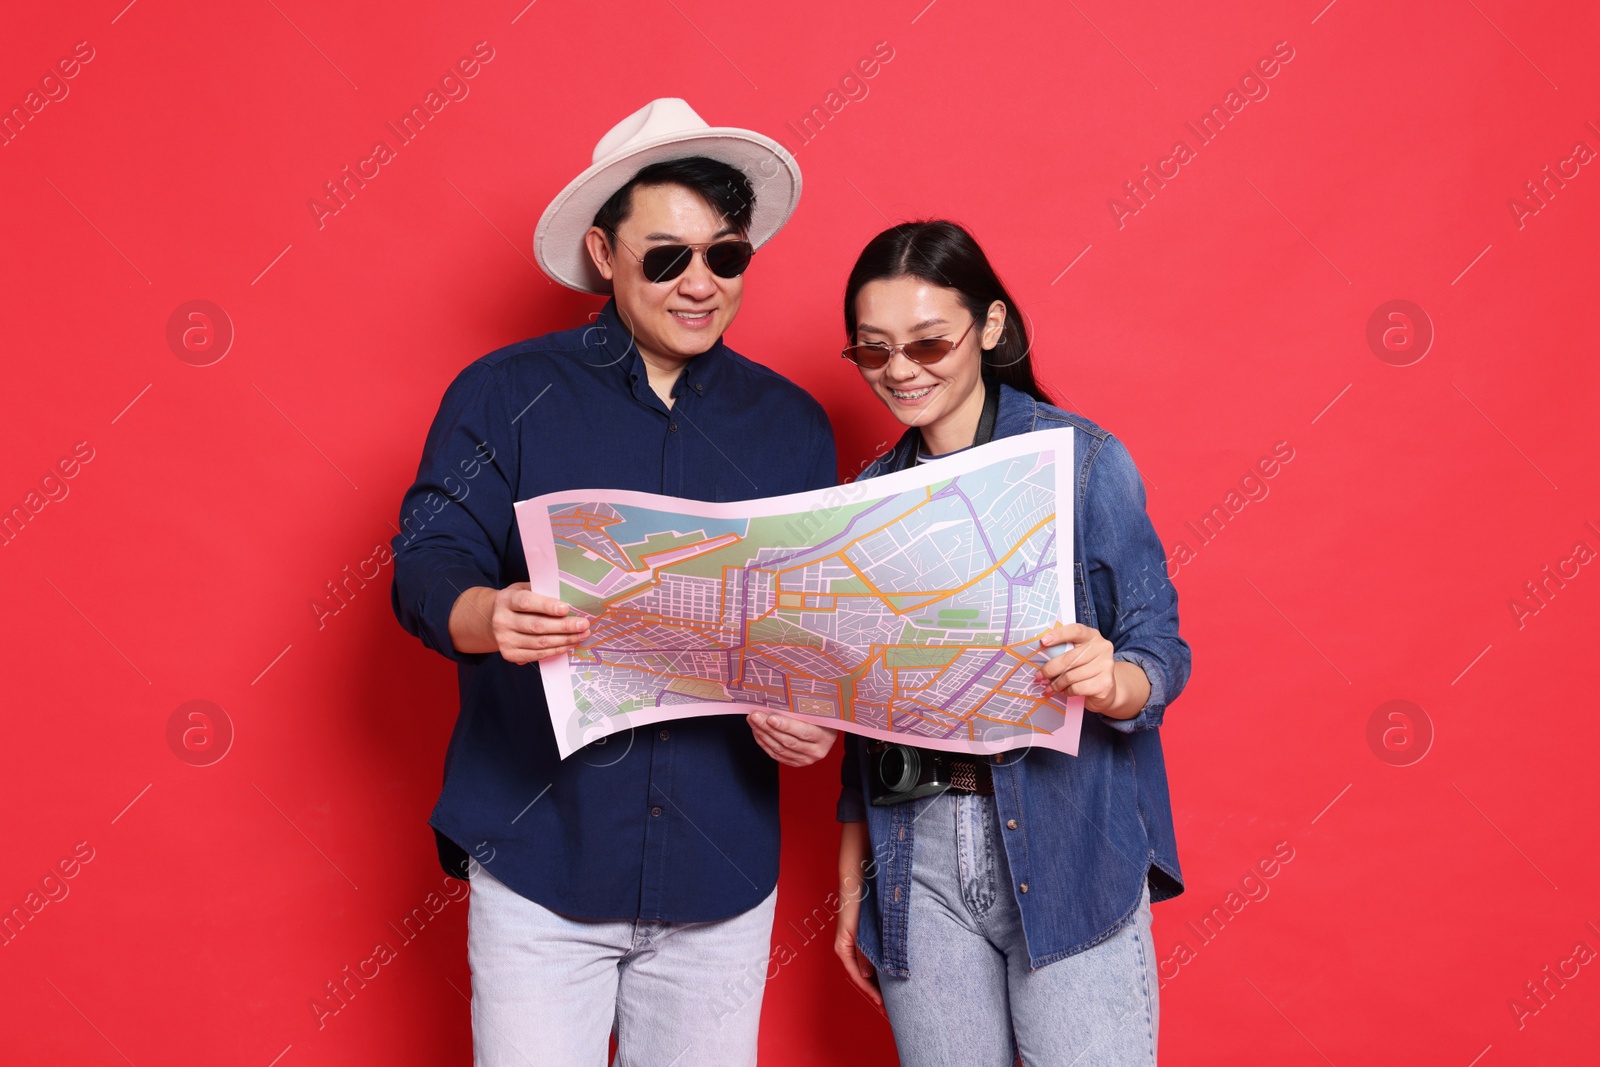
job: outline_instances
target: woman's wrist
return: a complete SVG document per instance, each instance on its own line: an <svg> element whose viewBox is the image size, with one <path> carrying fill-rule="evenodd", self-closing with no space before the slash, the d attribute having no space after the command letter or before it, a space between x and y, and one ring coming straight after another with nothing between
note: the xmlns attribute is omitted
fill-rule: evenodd
<svg viewBox="0 0 1600 1067"><path fill-rule="evenodd" d="M860 900L861 888L865 880L865 863L869 850L867 827L864 822L849 822L841 824L841 838L837 869L840 895L842 900Z"/></svg>
<svg viewBox="0 0 1600 1067"><path fill-rule="evenodd" d="M1115 681L1115 695L1110 706L1097 712L1109 718L1124 720L1135 718L1147 703L1151 690L1149 680L1142 667L1130 661L1116 660L1113 664L1113 674Z"/></svg>

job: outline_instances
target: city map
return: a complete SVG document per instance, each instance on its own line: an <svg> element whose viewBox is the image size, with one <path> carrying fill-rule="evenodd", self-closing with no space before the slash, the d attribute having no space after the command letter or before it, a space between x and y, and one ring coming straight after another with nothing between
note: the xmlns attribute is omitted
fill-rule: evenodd
<svg viewBox="0 0 1600 1067"><path fill-rule="evenodd" d="M988 753L1035 745L1076 753L1082 700L1049 693L1033 679L1043 654L1038 639L1057 621L1072 621L1072 553L1071 502L1073 430L1061 429L1011 437L907 470L832 489L735 503L707 503L626 491L597 490L546 495L516 504L533 590L558 597L592 621L589 636L572 652L539 663L561 756L619 730L690 716L764 709L876 738L953 751Z"/></svg>

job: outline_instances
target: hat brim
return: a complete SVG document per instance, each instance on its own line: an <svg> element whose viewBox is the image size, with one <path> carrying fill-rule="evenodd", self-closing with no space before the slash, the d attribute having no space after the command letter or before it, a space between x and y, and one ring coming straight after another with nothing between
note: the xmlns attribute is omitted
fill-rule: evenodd
<svg viewBox="0 0 1600 1067"><path fill-rule="evenodd" d="M747 176L756 193L748 239L757 249L778 232L796 209L802 186L801 173L792 155L776 141L749 130L713 127L689 133L681 133L633 146L625 153L591 166L566 186L549 204L536 227L533 244L537 264L552 280L581 292L611 294L612 283L601 276L583 242L598 210L643 167L661 161L700 155L732 165Z"/></svg>

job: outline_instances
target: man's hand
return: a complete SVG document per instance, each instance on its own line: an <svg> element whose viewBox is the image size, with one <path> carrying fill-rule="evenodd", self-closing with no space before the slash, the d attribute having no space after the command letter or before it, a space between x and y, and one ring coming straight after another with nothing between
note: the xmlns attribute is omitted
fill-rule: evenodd
<svg viewBox="0 0 1600 1067"><path fill-rule="evenodd" d="M1150 696L1149 680L1142 668L1135 663L1114 660L1114 646L1094 628L1081 624L1063 624L1055 627L1040 637L1041 648L1070 642L1072 649L1045 662L1036 675L1034 680L1047 684L1050 689L1071 696L1083 696L1085 710L1119 719L1128 719L1136 716Z"/></svg>
<svg viewBox="0 0 1600 1067"><path fill-rule="evenodd" d="M823 758L830 750L837 736L837 731L785 716L764 712L753 712L746 716L756 741L767 754L780 763L792 767L805 767Z"/></svg>
<svg viewBox="0 0 1600 1067"><path fill-rule="evenodd" d="M469 653L499 652L504 659L515 664L530 663L569 651L588 636L588 618L573 615L570 606L558 600L532 592L529 583L521 582L498 590L488 587L473 587L460 595L452 608L449 625L452 642L458 651Z"/></svg>

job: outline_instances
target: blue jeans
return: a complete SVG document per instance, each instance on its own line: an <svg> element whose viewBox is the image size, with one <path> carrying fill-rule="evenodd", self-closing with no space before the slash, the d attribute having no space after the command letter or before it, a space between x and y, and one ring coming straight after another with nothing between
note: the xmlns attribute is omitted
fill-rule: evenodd
<svg viewBox="0 0 1600 1067"><path fill-rule="evenodd" d="M749 1067L756 1063L757 1031L769 959L776 890L750 911L719 922L581 921L565 917L517 894L476 863L471 866L468 945L472 979L472 1017L475 1067L606 1067L610 1033L617 1037L616 1067Z"/></svg>
<svg viewBox="0 0 1600 1067"><path fill-rule="evenodd" d="M1133 920L1098 945L1031 971L993 796L947 793L917 800L908 929L909 979L880 974L880 985L903 1067L1012 1067L1019 1055L1023 1067L1149 1067L1156 1063L1158 1013L1156 959L1151 940L1148 886Z"/></svg>

